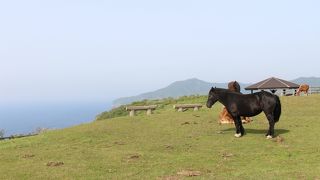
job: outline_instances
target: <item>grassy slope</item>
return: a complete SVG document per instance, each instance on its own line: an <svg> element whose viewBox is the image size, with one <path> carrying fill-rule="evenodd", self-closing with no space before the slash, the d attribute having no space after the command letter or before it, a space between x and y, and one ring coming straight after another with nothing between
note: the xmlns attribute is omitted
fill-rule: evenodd
<svg viewBox="0 0 320 180"><path fill-rule="evenodd" d="M217 105L212 109L203 109L198 112L189 111L182 113L174 112L171 105L157 111L151 116L140 115L132 118L128 117L121 117L103 121L98 121L62 130L51 131L38 136L7 141L0 141L0 179L119 179L153 179L165 177L177 177L177 172L187 169L201 171L202 175L194 179L258 179L262 178L267 179L319 179L320 165L319 121L320 95L305 97L282 97L283 115L276 127L276 132L285 140L281 142L275 142L271 140L266 140L264 136L268 125L263 115L255 117L252 124L245 125L247 135L239 139L233 137L234 129L232 125L219 126L216 122L221 106ZM51 161L56 162L63 162L64 166L49 167L45 164ZM205 98L201 97L196 101L205 102Z"/></svg>

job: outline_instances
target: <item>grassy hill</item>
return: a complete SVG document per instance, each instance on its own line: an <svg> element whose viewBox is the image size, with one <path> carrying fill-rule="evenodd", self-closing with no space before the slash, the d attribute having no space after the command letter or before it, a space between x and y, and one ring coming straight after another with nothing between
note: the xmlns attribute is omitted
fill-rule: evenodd
<svg viewBox="0 0 320 180"><path fill-rule="evenodd" d="M189 111L179 113L174 111L171 103L180 102L206 102L206 96L186 98L170 102L162 100L163 104L151 117L142 113L135 117L119 117L106 120L102 120L65 129L49 131L38 136L4 141L0 141L0 179L185 179L187 175L198 175L193 179L258 179L262 178L267 179L320 179L320 164L319 121L320 95L299 97L281 97L283 114L279 122L276 126L276 134L280 137L273 140L266 140L265 135L268 124L263 114L255 117L253 123L245 125L247 134L239 139L233 138L234 130L233 125L217 125L217 118L222 106L217 104L213 109L204 108L197 112Z"/></svg>

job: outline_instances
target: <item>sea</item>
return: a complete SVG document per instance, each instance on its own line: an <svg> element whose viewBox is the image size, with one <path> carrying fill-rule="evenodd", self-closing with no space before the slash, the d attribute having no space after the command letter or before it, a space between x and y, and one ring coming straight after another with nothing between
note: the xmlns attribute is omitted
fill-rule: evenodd
<svg viewBox="0 0 320 180"><path fill-rule="evenodd" d="M90 103L84 102L82 103L46 103L32 104L0 105L0 130L4 130L4 136L8 136L20 134L26 134L35 132L39 128L55 129L59 129L73 126L94 121L97 115L104 111L111 110L111 103L93 102Z"/></svg>

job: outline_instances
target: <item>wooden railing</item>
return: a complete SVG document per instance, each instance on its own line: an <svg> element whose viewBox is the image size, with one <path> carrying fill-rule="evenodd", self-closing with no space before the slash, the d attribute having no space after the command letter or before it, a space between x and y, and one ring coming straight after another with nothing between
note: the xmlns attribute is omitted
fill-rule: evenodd
<svg viewBox="0 0 320 180"><path fill-rule="evenodd" d="M320 87L310 87L309 93L312 94L319 94L320 92Z"/></svg>

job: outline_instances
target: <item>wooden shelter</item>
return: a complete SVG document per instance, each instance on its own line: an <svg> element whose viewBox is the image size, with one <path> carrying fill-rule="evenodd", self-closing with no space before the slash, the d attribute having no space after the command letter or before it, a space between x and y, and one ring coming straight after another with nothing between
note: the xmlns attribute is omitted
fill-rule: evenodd
<svg viewBox="0 0 320 180"><path fill-rule="evenodd" d="M296 92L296 89L298 89L300 85L284 80L278 78L272 77L257 83L249 86L244 89L247 90L251 90L251 92L252 94L254 90L269 90L273 93L277 92L276 91L276 90L281 89L283 90L283 95L286 95L286 90L289 89L294 89Z"/></svg>

